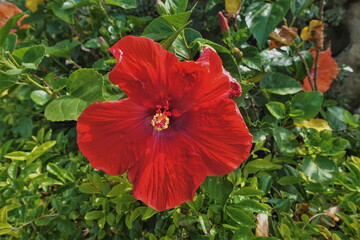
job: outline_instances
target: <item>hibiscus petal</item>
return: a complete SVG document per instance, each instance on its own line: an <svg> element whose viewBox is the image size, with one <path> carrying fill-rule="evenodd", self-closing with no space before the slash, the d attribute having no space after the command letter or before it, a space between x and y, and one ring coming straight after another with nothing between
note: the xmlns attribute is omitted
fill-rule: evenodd
<svg viewBox="0 0 360 240"><path fill-rule="evenodd" d="M338 66L336 62L332 57L331 55L332 55L331 51L329 48L325 51L320 52L318 61L317 76L317 83L319 92L326 93L324 92L328 91L332 82L337 76L339 72L339 70ZM311 89L308 78L307 76L304 80L303 85L303 90L306 91L311 91ZM314 65L312 69L310 74L313 78L314 74L314 67L315 69ZM316 56L316 52L314 51L313 50L312 54L315 60ZM313 86L315 86L313 80L312 78Z"/></svg>
<svg viewBox="0 0 360 240"><path fill-rule="evenodd" d="M207 175L214 176L228 174L239 166L242 162L248 158L252 144L252 137L234 101L230 99L222 99L204 104L197 108L187 113L187 116L183 116L183 120L179 120L177 124L181 131L194 145L198 153L201 157L207 169Z"/></svg>
<svg viewBox="0 0 360 240"><path fill-rule="evenodd" d="M174 54L167 51L159 44L149 39L142 37L126 36L109 49L118 61L114 68L110 73L109 78L112 83L117 85L124 90L128 97L134 101L144 106L153 107L160 103L161 97L165 97L171 80L168 76L169 69L179 61Z"/></svg>
<svg viewBox="0 0 360 240"><path fill-rule="evenodd" d="M204 164L199 160L199 156L195 155L192 147L189 143L179 136L168 131L166 134L158 134L154 135L151 147L146 153L143 159L137 162L133 167L129 169L128 176L133 185L133 194L135 198L142 201L147 205L159 211L171 208L187 201L192 201L195 191L206 178L206 172Z"/></svg>
<svg viewBox="0 0 360 240"><path fill-rule="evenodd" d="M146 147L146 142L151 135L153 129L150 123L152 116L148 116L145 108L133 103L129 98L124 100L111 102L96 102L86 108L78 119L77 127L78 135L78 145L80 150L89 160L92 166L109 174L114 175L122 174L126 171L138 160L139 156L145 153Z"/></svg>
<svg viewBox="0 0 360 240"><path fill-rule="evenodd" d="M168 95L173 96L174 108L180 113L185 112L200 104L220 98L227 98L234 90L232 87L235 83L238 91L236 95L238 97L241 93L241 87L231 75L223 68L221 59L215 51L208 47L205 47L201 56L196 62L188 61L178 63L172 70L171 80L173 79L172 85L173 92Z"/></svg>

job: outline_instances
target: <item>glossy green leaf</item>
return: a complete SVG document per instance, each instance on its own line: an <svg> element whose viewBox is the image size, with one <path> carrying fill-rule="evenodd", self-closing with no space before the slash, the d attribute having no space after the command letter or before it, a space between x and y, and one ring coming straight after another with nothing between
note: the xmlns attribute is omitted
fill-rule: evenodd
<svg viewBox="0 0 360 240"><path fill-rule="evenodd" d="M169 49L178 36L190 22L186 23L185 25L180 28L175 32L166 40L161 45L167 50Z"/></svg>
<svg viewBox="0 0 360 240"><path fill-rule="evenodd" d="M16 152L12 152L5 155L5 158L8 158L14 160L18 160L22 161L26 160L27 154L26 152L20 151L14 151Z"/></svg>
<svg viewBox="0 0 360 240"><path fill-rule="evenodd" d="M103 80L102 75L95 71L91 69L79 69L71 74L67 81L67 85L66 87L71 96L79 98L90 103L94 102L96 100L102 96L102 92Z"/></svg>
<svg viewBox="0 0 360 240"><path fill-rule="evenodd" d="M36 90L32 92L30 96L33 101L37 104L41 106L45 105L50 99L50 95L46 92L42 90Z"/></svg>
<svg viewBox="0 0 360 240"><path fill-rule="evenodd" d="M157 18L148 24L144 30L142 35L148 38L155 40L155 41L160 40L171 37L176 30L176 29L180 28L186 24L192 12L193 11L189 11L182 13L173 15L165 16L161 16Z"/></svg>
<svg viewBox="0 0 360 240"><path fill-rule="evenodd" d="M17 13L19 14L12 15L7 21L0 29L0 48L4 46L3 45L7 37L11 30L16 24L25 14L26 13Z"/></svg>
<svg viewBox="0 0 360 240"><path fill-rule="evenodd" d="M235 205L231 206L237 208L244 210L248 212L250 211L251 212L261 213L268 214L271 209L271 208L269 205L262 203L257 202L256 200L249 199L246 199L242 200Z"/></svg>
<svg viewBox="0 0 360 240"><path fill-rule="evenodd" d="M336 171L336 167L334 162L331 160L327 158L322 156L318 156L314 159L310 158L312 157L306 156L302 166L303 170L307 177L308 177L319 183L328 183L328 182L333 180L332 172Z"/></svg>
<svg viewBox="0 0 360 240"><path fill-rule="evenodd" d="M64 121L75 120L79 117L82 112L89 104L88 102L79 98L74 97L70 96L64 96L59 98L58 98L53 101L49 103L45 110L45 116L48 120L53 121Z"/></svg>
<svg viewBox="0 0 360 240"><path fill-rule="evenodd" d="M0 94L6 90L10 88L15 85L17 84L13 81L9 80L0 80Z"/></svg>
<svg viewBox="0 0 360 240"><path fill-rule="evenodd" d="M105 0L106 3L110 5L113 5L121 7L125 9L129 9L136 8L137 4L136 6L136 0Z"/></svg>
<svg viewBox="0 0 360 240"><path fill-rule="evenodd" d="M346 129L346 125L347 121L345 117L344 116L344 109L338 106L327 107L326 118L327 122L328 121L330 127L335 131L342 130Z"/></svg>
<svg viewBox="0 0 360 240"><path fill-rule="evenodd" d="M42 155L56 144L56 141L51 141L44 143L39 146L35 147L32 151L27 157L27 165L31 163L35 160Z"/></svg>
<svg viewBox="0 0 360 240"><path fill-rule="evenodd" d="M259 196L264 195L264 192L261 190L255 189L257 188L249 187L243 187L237 190L232 194L235 194L245 196Z"/></svg>
<svg viewBox="0 0 360 240"><path fill-rule="evenodd" d="M267 49L262 51L260 54L261 56L261 60L263 61L264 65L276 66L283 67L291 66L293 63L292 57L289 56L287 52L280 49L279 49L273 48L275 49L269 50Z"/></svg>
<svg viewBox="0 0 360 240"><path fill-rule="evenodd" d="M273 170L280 169L282 166L263 159L256 159L246 163L246 168L249 173L254 173L261 170Z"/></svg>
<svg viewBox="0 0 360 240"><path fill-rule="evenodd" d="M244 227L248 227L255 228L256 226L256 225L252 216L250 216L245 212L239 209L234 207L226 206L226 211L229 217L233 220L238 224Z"/></svg>
<svg viewBox="0 0 360 240"><path fill-rule="evenodd" d="M205 189L208 194L209 194L210 198L215 200L218 204L223 205L224 205L229 196L232 191L233 187L231 183L227 180L222 178L223 177L208 177L202 185Z"/></svg>
<svg viewBox="0 0 360 240"><path fill-rule="evenodd" d="M22 65L26 68L33 69L37 69L38 66L41 62L45 54L45 47L41 45L37 45L30 47L24 54L22 60Z"/></svg>
<svg viewBox="0 0 360 240"><path fill-rule="evenodd" d="M283 176L285 177L281 177L277 182L278 184L286 186L287 185L292 185L300 182L303 180L299 177L293 176Z"/></svg>
<svg viewBox="0 0 360 240"><path fill-rule="evenodd" d="M102 218L104 215L104 213L100 211L95 211L97 210L86 213L84 218L86 219L84 220L94 220Z"/></svg>
<svg viewBox="0 0 360 240"><path fill-rule="evenodd" d="M290 9L293 16L293 17L297 17L300 13L310 5L314 0L295 0L291 2L291 4Z"/></svg>
<svg viewBox="0 0 360 240"><path fill-rule="evenodd" d="M248 67L255 70L262 71L262 60L258 50L256 47L248 46L250 47L248 47L241 49L243 53L243 63Z"/></svg>
<svg viewBox="0 0 360 240"><path fill-rule="evenodd" d="M187 3L188 5L188 0L165 0L165 6L168 10L169 9L170 14L176 14L181 13L186 11Z"/></svg>
<svg viewBox="0 0 360 240"><path fill-rule="evenodd" d="M293 156L295 153L295 149L298 145L298 143L296 140L292 140L291 137L292 134L290 130L280 127L276 127L273 129L273 133L276 144L279 149L281 153L287 156Z"/></svg>
<svg viewBox="0 0 360 240"><path fill-rule="evenodd" d="M60 42L56 43L56 45L50 47L46 47L46 54L48 54L52 56L61 57L67 58L70 57L71 53L76 46L80 45L80 42L78 41L73 41L71 42L67 39Z"/></svg>
<svg viewBox="0 0 360 240"><path fill-rule="evenodd" d="M293 110L300 110L304 112L304 114L300 117L296 117L303 119L308 120L315 117L319 112L322 106L323 100L324 97L322 93L314 91L310 91L306 92L302 92L297 94L291 99L292 109Z"/></svg>
<svg viewBox="0 0 360 240"><path fill-rule="evenodd" d="M56 1L52 1L50 5L51 9L56 16L62 20L70 24L73 24L74 22L73 15L75 11L75 9L70 8L66 8L66 4L64 7L64 4L61 2Z"/></svg>
<svg viewBox="0 0 360 240"><path fill-rule="evenodd" d="M17 43L18 38L16 34L12 33L10 33L7 37L5 41L3 46L4 50L5 51L9 51L11 54L15 48L15 47Z"/></svg>
<svg viewBox="0 0 360 240"><path fill-rule="evenodd" d="M260 46L261 46L265 43L267 39L269 34L273 31L278 24L285 16L290 7L291 0L279 0L279 1L272 3L256 2L251 4L247 10L246 16L245 18L247 25L257 41Z"/></svg>
<svg viewBox="0 0 360 240"><path fill-rule="evenodd" d="M270 102L266 104L266 106L269 111L275 118L279 120L285 118L286 109L285 108L284 104L280 102Z"/></svg>
<svg viewBox="0 0 360 240"><path fill-rule="evenodd" d="M264 91L276 94L282 95L293 94L298 92L302 90L302 87L296 80L289 76L281 73L273 72L269 72L264 75L260 81L260 88Z"/></svg>
<svg viewBox="0 0 360 240"><path fill-rule="evenodd" d="M85 193L89 194L93 194L100 193L100 190L95 187L89 183L84 183L79 186L79 191Z"/></svg>

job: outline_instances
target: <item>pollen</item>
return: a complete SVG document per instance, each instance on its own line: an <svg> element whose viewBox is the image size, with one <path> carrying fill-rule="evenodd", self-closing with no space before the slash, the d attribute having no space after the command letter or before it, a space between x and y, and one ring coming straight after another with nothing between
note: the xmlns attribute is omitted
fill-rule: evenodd
<svg viewBox="0 0 360 240"><path fill-rule="evenodd" d="M168 114L160 113L156 113L153 118L151 122L151 123L155 130L160 131L161 131L168 128L169 123L169 119L167 115Z"/></svg>

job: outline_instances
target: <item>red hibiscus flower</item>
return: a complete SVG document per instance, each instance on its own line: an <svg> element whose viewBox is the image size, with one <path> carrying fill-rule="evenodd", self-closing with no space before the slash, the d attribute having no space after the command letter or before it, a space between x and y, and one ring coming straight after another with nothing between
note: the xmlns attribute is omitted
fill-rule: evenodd
<svg viewBox="0 0 360 240"><path fill-rule="evenodd" d="M317 79L318 91L324 93L329 90L330 86L332 82L337 76L339 72L339 70L338 66L336 62L331 56L331 50L328 48L327 50L320 52L318 60L317 77ZM303 83L303 90L306 91L311 91L311 88L309 82L308 77L306 77ZM314 75L315 65L311 69L310 75L313 81ZM312 54L314 58L315 59L316 57L316 52L312 50ZM314 82L313 82L313 86L315 86Z"/></svg>
<svg viewBox="0 0 360 240"><path fill-rule="evenodd" d="M14 15L22 12L22 10L17 7L17 6L10 2L4 2L0 4L0 28L5 24L10 17ZM29 15L24 15L17 23L18 26L20 26L23 19ZM30 26L27 24L25 24L20 27L21 28L27 28Z"/></svg>
<svg viewBox="0 0 360 240"><path fill-rule="evenodd" d="M118 61L109 76L110 81L124 90L129 98L112 102L96 102L85 109L79 118L77 126L79 148L88 159L93 167L112 175L118 175L128 171L128 176L133 185L133 193L134 197L157 210L162 211L193 199L196 190L206 177L227 174L237 168L249 155L252 142L252 138L235 103L230 97L238 96L242 93L239 84L223 69L221 59L211 48L205 48L203 53L197 61L180 62L173 53L167 52L161 45L143 37L126 36L109 49Z"/></svg>

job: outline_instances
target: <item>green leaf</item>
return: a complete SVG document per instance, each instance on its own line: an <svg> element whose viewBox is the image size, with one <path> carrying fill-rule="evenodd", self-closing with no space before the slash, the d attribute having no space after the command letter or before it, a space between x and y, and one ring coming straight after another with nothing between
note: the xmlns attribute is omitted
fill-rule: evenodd
<svg viewBox="0 0 360 240"><path fill-rule="evenodd" d="M301 59L298 55L297 55L293 57L293 58L296 71L296 79L299 81L309 81L304 79L306 76L306 71L303 63ZM301 54L304 58L306 62L308 67L311 69L311 66L313 66L314 59L312 55L309 51L303 50L305 51L301 51Z"/></svg>
<svg viewBox="0 0 360 240"><path fill-rule="evenodd" d="M0 94L6 90L10 88L15 85L15 82L10 80L0 80Z"/></svg>
<svg viewBox="0 0 360 240"><path fill-rule="evenodd" d="M254 221L254 218L248 214L244 211L234 207L226 206L225 208L227 213L230 218L243 227L247 227L256 228L256 225Z"/></svg>
<svg viewBox="0 0 360 240"><path fill-rule="evenodd" d="M41 163L33 163L27 166L21 171L20 178L24 179L25 178L32 173L37 169L39 168L40 164Z"/></svg>
<svg viewBox="0 0 360 240"><path fill-rule="evenodd" d="M148 24L144 30L142 35L145 37L155 40L155 41L160 40L171 37L174 32L176 31L174 27L178 29L182 27L187 23L192 11L188 11L183 13L178 14L165 16L161 16L157 18Z"/></svg>
<svg viewBox="0 0 360 240"><path fill-rule="evenodd" d="M30 95L31 99L37 104L41 106L45 105L50 99L50 95L46 92L42 90L34 90Z"/></svg>
<svg viewBox="0 0 360 240"><path fill-rule="evenodd" d="M261 170L272 170L281 169L282 167L281 165L273 163L269 161L262 159L256 159L246 163L245 167L249 173L254 173Z"/></svg>
<svg viewBox="0 0 360 240"><path fill-rule="evenodd" d="M279 148L280 152L287 156L293 156L295 153L295 149L298 145L298 143L296 140L292 140L291 137L292 134L290 130L280 127L275 127L273 130L273 134L277 147Z"/></svg>
<svg viewBox="0 0 360 240"><path fill-rule="evenodd" d="M318 156L314 159L310 158L312 157L306 156L302 167L303 171L307 177L308 177L314 180L316 182L329 184L328 183L333 180L332 172L336 171L336 167L334 162L331 160L323 156Z"/></svg>
<svg viewBox="0 0 360 240"><path fill-rule="evenodd" d="M137 7L136 2L136 0L105 0L106 3L112 5L118 6L123 8L126 9L130 9L135 8Z"/></svg>
<svg viewBox="0 0 360 240"><path fill-rule="evenodd" d="M255 70L262 71L262 60L258 50L256 47L248 46L250 47L248 47L241 49L243 53L243 63L248 67Z"/></svg>
<svg viewBox="0 0 360 240"><path fill-rule="evenodd" d="M262 51L260 54L261 55L261 59L264 63L264 65L276 66L283 67L291 66L293 64L293 60L292 59L288 54L287 52L280 49L275 49L275 48L271 50L269 50L267 49Z"/></svg>
<svg viewBox="0 0 360 240"><path fill-rule="evenodd" d="M301 12L309 6L315 0L295 0L291 2L291 5L290 9L293 16L293 17L297 17ZM311 64L310 66L312 66Z"/></svg>
<svg viewBox="0 0 360 240"><path fill-rule="evenodd" d="M7 37L4 43L4 47L3 45L4 51L9 51L11 54L15 48L16 44L17 44L17 40L18 38L16 34L12 33L10 33Z"/></svg>
<svg viewBox="0 0 360 240"><path fill-rule="evenodd" d="M247 11L245 19L248 26L251 32L254 36L260 46L261 46L265 43L267 39L269 34L273 31L278 24L285 16L290 7L291 0L279 0L278 2L272 3L256 2L250 5Z"/></svg>
<svg viewBox="0 0 360 240"><path fill-rule="evenodd" d="M0 48L3 47L5 41L7 37L11 30L16 24L25 14L25 12L21 13L19 13L11 16L7 21L0 29Z"/></svg>
<svg viewBox="0 0 360 240"><path fill-rule="evenodd" d="M27 157L27 166L35 160L42 155L56 144L56 141L49 141L44 143L39 146L35 147L32 151Z"/></svg>
<svg viewBox="0 0 360 240"><path fill-rule="evenodd" d="M286 112L284 104L280 102L270 102L266 104L266 106L267 108L274 117L279 120L285 118L285 114Z"/></svg>
<svg viewBox="0 0 360 240"><path fill-rule="evenodd" d="M62 1L58 2L59 1L52 1L50 5L51 8L54 14L59 18L67 23L72 24L74 23L73 15L75 11L76 10L71 8L67 9L66 7L67 6L63 4Z"/></svg>
<svg viewBox="0 0 360 240"><path fill-rule="evenodd" d="M79 69L71 74L67 82L67 89L70 96L63 96L54 100L46 107L45 112L45 117L49 120L54 121L58 121L77 120L81 113L88 105L92 104L95 100L103 98L102 94L103 82L103 77L97 72L92 69Z"/></svg>
<svg viewBox="0 0 360 240"><path fill-rule="evenodd" d="M107 197L115 197L120 195L126 192L126 189L130 188L129 187L129 185L125 183L122 183L122 182L112 187L112 189L107 193Z"/></svg>
<svg viewBox="0 0 360 240"><path fill-rule="evenodd" d="M70 57L71 53L76 46L80 45L80 42L78 41L73 41L71 42L67 39L57 43L55 46L47 47L46 48L46 54L48 54L52 56L61 57L67 58Z"/></svg>
<svg viewBox="0 0 360 240"><path fill-rule="evenodd" d="M86 221L87 220L94 220L102 218L104 215L104 213L100 211L93 211L86 213L84 217Z"/></svg>
<svg viewBox="0 0 360 240"><path fill-rule="evenodd" d="M330 127L335 131L342 130L346 129L346 125L347 121L345 117L344 116L344 109L340 107L337 106L327 107L326 118L327 122L328 121Z"/></svg>
<svg viewBox="0 0 360 240"><path fill-rule="evenodd" d="M91 103L103 96L102 95L103 79L102 75L92 69L79 69L71 74L67 81L67 85L66 87L71 96L79 98L87 102Z"/></svg>
<svg viewBox="0 0 360 240"><path fill-rule="evenodd" d="M330 156L335 155L342 151L344 151L347 147L349 143L350 142L345 139L341 138L333 138L326 140L321 143L320 147L323 153Z"/></svg>
<svg viewBox="0 0 360 240"><path fill-rule="evenodd" d="M65 183L66 181L66 179L71 181L75 181L74 176L66 169L62 169L60 168L56 165L52 163L49 163L46 167L47 171L59 178L61 181Z"/></svg>
<svg viewBox="0 0 360 240"><path fill-rule="evenodd" d="M25 53L22 59L22 64L25 68L32 69L37 69L38 66L41 62L45 54L45 47L41 45L36 45L31 47L25 52Z"/></svg>
<svg viewBox="0 0 360 240"><path fill-rule="evenodd" d="M170 14L176 14L180 13L185 12L188 2L187 0L166 0L165 2L165 6L168 10L169 9Z"/></svg>
<svg viewBox="0 0 360 240"><path fill-rule="evenodd" d="M242 200L235 205L231 206L237 208L244 210L248 212L252 212L268 214L271 209L271 207L263 203L260 203L254 200L250 199L246 199Z"/></svg>
<svg viewBox="0 0 360 240"><path fill-rule="evenodd" d="M89 103L79 98L74 97L70 96L63 96L61 97L56 99L48 104L45 110L45 116L48 120L53 121L62 121L77 120L77 119L85 108L89 105Z"/></svg>
<svg viewBox="0 0 360 240"><path fill-rule="evenodd" d="M302 90L302 87L296 80L289 76L281 73L273 72L269 72L264 75L260 81L260 88L264 91L276 94L282 95L293 94L298 92Z"/></svg>
<svg viewBox="0 0 360 240"><path fill-rule="evenodd" d="M93 194L100 193L100 190L96 188L92 185L89 183L84 183L79 186L79 191L85 193L89 194Z"/></svg>
<svg viewBox="0 0 360 240"><path fill-rule="evenodd" d="M148 207L143 215L141 220L143 221L148 219L152 217L154 214L158 213L158 211L150 207Z"/></svg>
<svg viewBox="0 0 360 240"><path fill-rule="evenodd" d="M234 195L251 196L259 196L264 195L264 192L261 190L255 189L257 188L249 187L243 187L233 192Z"/></svg>
<svg viewBox="0 0 360 240"><path fill-rule="evenodd" d="M300 110L304 112L304 114L300 117L296 117L303 119L308 120L315 117L319 112L321 108L323 102L323 98L324 98L322 93L314 91L308 91L306 92L302 92L297 94L291 99L292 109L293 110Z"/></svg>
<svg viewBox="0 0 360 240"><path fill-rule="evenodd" d="M5 155L5 158L8 158L14 160L18 160L22 161L26 160L27 154L26 152L20 151L14 151L16 152L12 152Z"/></svg>
<svg viewBox="0 0 360 240"><path fill-rule="evenodd" d="M345 110L343 111L343 115L348 124L353 127L358 127L359 125L359 124L355 123L359 120L355 118L356 117L352 115L349 111Z"/></svg>
<svg viewBox="0 0 360 240"><path fill-rule="evenodd" d="M284 186L288 185L292 185L300 182L303 180L299 177L293 176L285 176L281 178L276 182L279 184Z"/></svg>
<svg viewBox="0 0 360 240"><path fill-rule="evenodd" d="M206 192L208 192L210 198L215 200L216 202L222 206L224 205L229 196L232 191L233 187L231 183L227 180L222 178L223 177L208 177L202 185L204 188Z"/></svg>
<svg viewBox="0 0 360 240"><path fill-rule="evenodd" d="M118 204L129 203L136 201L133 196L134 195L128 194L123 194L119 196L118 196L115 198L111 200L113 202Z"/></svg>
<svg viewBox="0 0 360 240"><path fill-rule="evenodd" d="M189 22L187 23L180 28L175 32L173 33L171 37L166 40L166 41L161 44L167 51L171 46L178 36L183 30L190 22Z"/></svg>

